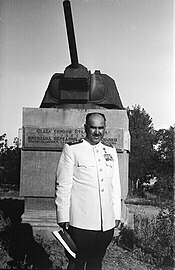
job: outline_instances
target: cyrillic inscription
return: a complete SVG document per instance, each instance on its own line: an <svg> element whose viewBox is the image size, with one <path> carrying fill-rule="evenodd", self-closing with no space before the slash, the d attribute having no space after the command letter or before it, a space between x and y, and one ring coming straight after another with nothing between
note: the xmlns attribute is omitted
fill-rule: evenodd
<svg viewBox="0 0 175 270"><path fill-rule="evenodd" d="M23 149L33 149L54 150L58 150L62 149L65 143L68 142L75 142L85 137L85 133L83 128L62 127L58 128L46 128L28 127L24 127L23 130ZM123 129L107 129L103 140L105 142L112 143L117 149L122 150L123 150Z"/></svg>

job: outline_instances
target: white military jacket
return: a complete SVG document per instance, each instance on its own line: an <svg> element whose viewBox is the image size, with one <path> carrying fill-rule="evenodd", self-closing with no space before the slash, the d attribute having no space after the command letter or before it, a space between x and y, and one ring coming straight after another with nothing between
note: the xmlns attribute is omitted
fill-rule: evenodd
<svg viewBox="0 0 175 270"><path fill-rule="evenodd" d="M105 231L115 227L115 220L120 220L121 214L121 191L119 174L118 159L115 148L102 143L101 142L96 145L92 145L87 141L83 139L80 142L71 144L65 144L60 159L57 170L56 181L56 195L55 200L57 212L57 223L65 222L69 222L72 226L83 229L94 230L101 230Z"/></svg>

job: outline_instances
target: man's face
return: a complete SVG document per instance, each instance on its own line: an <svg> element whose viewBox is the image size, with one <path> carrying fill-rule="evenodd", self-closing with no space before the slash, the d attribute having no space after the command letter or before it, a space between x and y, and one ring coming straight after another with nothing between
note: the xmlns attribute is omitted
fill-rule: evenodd
<svg viewBox="0 0 175 270"><path fill-rule="evenodd" d="M97 114L94 114L90 116L88 120L88 123L85 124L86 137L91 144L93 145L97 144L103 139L105 131L106 126L105 125L105 121L103 117L101 115Z"/></svg>

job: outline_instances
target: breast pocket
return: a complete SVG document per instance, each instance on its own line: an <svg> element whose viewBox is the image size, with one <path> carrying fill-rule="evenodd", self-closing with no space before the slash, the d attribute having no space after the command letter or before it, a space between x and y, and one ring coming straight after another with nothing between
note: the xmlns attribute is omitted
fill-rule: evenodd
<svg viewBox="0 0 175 270"><path fill-rule="evenodd" d="M78 162L78 167L81 168L90 168L95 167L95 166L92 160L83 160Z"/></svg>
<svg viewBox="0 0 175 270"><path fill-rule="evenodd" d="M76 182L85 184L89 185L92 185L93 179L94 181L94 177L96 174L96 169L95 165L92 160L80 160L77 165L75 169Z"/></svg>

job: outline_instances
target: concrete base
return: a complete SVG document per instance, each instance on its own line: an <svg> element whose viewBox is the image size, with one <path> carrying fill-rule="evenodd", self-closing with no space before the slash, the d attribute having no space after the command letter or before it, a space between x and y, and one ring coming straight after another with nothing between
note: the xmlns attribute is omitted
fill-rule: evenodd
<svg viewBox="0 0 175 270"><path fill-rule="evenodd" d="M22 216L21 215L22 221L22 223L26 223L30 224L33 228L41 229L47 227L53 229L58 227L56 220L56 210L54 202L54 198L51 198L25 197L25 210Z"/></svg>
<svg viewBox="0 0 175 270"><path fill-rule="evenodd" d="M21 218L22 218L22 223L26 223L30 224L33 228L41 229L46 228L58 229L58 226L56 222L56 211L40 210L27 210L29 211L25 211Z"/></svg>

